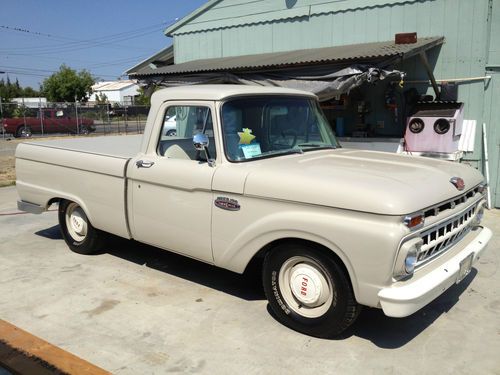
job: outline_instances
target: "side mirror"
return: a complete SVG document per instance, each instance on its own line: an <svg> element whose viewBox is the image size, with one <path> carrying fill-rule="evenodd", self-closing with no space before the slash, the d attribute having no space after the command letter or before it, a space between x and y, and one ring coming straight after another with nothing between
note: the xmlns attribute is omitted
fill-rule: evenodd
<svg viewBox="0 0 500 375"><path fill-rule="evenodd" d="M194 135L193 140L193 144L196 150L199 151L205 151L208 147L209 143L209 139L207 135L202 133L198 133Z"/></svg>
<svg viewBox="0 0 500 375"><path fill-rule="evenodd" d="M207 135L203 133L198 133L194 135L193 140L193 144L196 150L202 152L204 152L209 166L214 167L215 165L215 160L210 158L209 151L208 152L209 139Z"/></svg>

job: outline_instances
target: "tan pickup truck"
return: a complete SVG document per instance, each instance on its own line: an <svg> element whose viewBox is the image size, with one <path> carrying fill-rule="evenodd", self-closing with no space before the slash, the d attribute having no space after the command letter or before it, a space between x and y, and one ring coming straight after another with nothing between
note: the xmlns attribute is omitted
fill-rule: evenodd
<svg viewBox="0 0 500 375"><path fill-rule="evenodd" d="M254 260L261 261L264 288L271 308L282 323L298 331L320 337L336 336L354 322L362 305L380 308L390 317L405 317L417 311L467 275L491 238L491 231L480 224L485 205L483 176L475 169L456 163L377 152L344 149L340 147L314 96L309 93L289 89L226 85L166 88L154 94L145 132L142 136L112 137L22 143L16 150L17 187L20 198L19 209L39 214L55 203L59 204L59 222L64 239L71 250L85 255L103 249L106 232L143 242L240 273ZM169 136L164 126L175 115L176 136Z"/></svg>

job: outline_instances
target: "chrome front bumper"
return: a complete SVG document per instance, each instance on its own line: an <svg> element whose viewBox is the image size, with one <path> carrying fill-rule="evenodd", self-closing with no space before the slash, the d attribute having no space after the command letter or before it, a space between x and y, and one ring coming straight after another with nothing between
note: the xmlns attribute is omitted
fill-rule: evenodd
<svg viewBox="0 0 500 375"><path fill-rule="evenodd" d="M462 250L444 263L424 276L413 281L398 282L389 287L382 289L378 294L381 307L386 315L392 317L405 317L412 314L428 304L458 281L460 269L460 263L473 253L472 265L478 260L486 248L488 243L492 236L492 232L487 228L483 228L479 234Z"/></svg>

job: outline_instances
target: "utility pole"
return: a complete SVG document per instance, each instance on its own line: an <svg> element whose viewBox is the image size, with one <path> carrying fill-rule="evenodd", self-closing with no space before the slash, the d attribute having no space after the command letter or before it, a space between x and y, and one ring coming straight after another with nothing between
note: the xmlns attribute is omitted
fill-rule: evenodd
<svg viewBox="0 0 500 375"><path fill-rule="evenodd" d="M26 126L27 128L26 121L26 110L24 97L23 95L22 102L23 112L23 116L24 128L26 132Z"/></svg>
<svg viewBox="0 0 500 375"><path fill-rule="evenodd" d="M81 133L79 131L78 114L78 109L77 105L78 105L77 99L77 95L75 93L75 106L76 122L76 130L77 134Z"/></svg>
<svg viewBox="0 0 500 375"><path fill-rule="evenodd" d="M2 102L2 98L0 95L0 125L2 128L2 133L4 139L5 137L5 131L3 127L3 109ZM0 74L5 74L5 72L4 71L0 71Z"/></svg>
<svg viewBox="0 0 500 375"><path fill-rule="evenodd" d="M3 109L2 102L2 98L0 95L0 125L2 128L2 135L4 139L5 137L5 129L3 127Z"/></svg>
<svg viewBox="0 0 500 375"><path fill-rule="evenodd" d="M41 128L41 133L43 137L44 134L44 129L43 114L41 101L41 97L39 95L39 112Z"/></svg>

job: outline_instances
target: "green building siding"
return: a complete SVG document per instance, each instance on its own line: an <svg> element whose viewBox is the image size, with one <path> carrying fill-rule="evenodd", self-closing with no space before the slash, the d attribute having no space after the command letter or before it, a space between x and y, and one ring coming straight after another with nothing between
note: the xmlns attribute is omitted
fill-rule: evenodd
<svg viewBox="0 0 500 375"><path fill-rule="evenodd" d="M490 28L488 38L489 43L487 65L486 73L492 77L485 88L484 119L488 128L488 147L490 170L490 185L492 188L492 199L496 207L500 207L500 0L494 0L490 2L490 15L489 24Z"/></svg>
<svg viewBox="0 0 500 375"><path fill-rule="evenodd" d="M174 37L175 62L180 63L197 59L273 52L369 42L392 40L395 33L416 31L420 37L429 36L445 36L445 45L428 53L437 79L448 79L484 76L488 68L494 77L489 84L482 80L460 83L459 88L459 100L465 102L465 118L477 120L475 151L465 156L466 161L484 171L482 160L482 138L481 125L483 121L488 122L490 151L490 170L494 201L500 206L500 188L497 189L499 148L497 121L500 117L500 101L498 96L500 53L500 0L432 0L410 1L352 0L344 1L306 0L261 0L224 0L208 5L206 9L193 17L187 22L176 25L167 30L167 34ZM427 76L420 62L415 58L405 62L401 69L407 72L407 80L426 80ZM414 84L419 91L434 94L429 84ZM381 114L383 103L379 104Z"/></svg>
<svg viewBox="0 0 500 375"><path fill-rule="evenodd" d="M488 66L493 66L500 67L500 0L493 0L491 3L491 17L489 37Z"/></svg>

